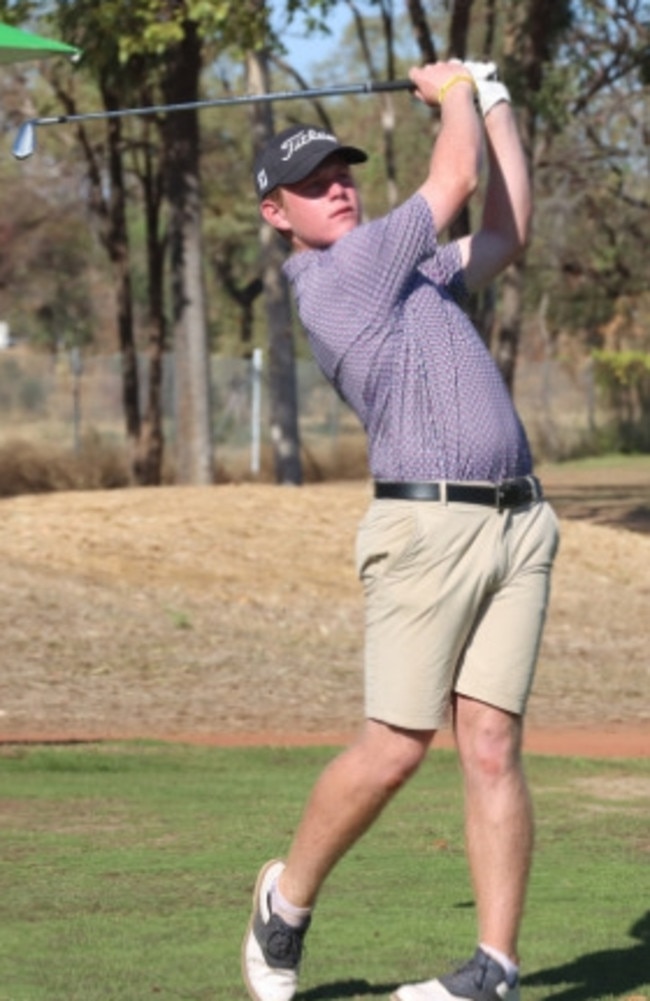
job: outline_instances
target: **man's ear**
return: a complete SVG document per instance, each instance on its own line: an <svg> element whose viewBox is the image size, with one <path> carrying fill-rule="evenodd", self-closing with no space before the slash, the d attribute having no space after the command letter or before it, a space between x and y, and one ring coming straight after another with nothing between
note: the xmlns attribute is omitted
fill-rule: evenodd
<svg viewBox="0 0 650 1001"><path fill-rule="evenodd" d="M260 209L262 216L267 223L277 230L285 232L290 229L282 206L276 200L268 198L262 201L260 205Z"/></svg>

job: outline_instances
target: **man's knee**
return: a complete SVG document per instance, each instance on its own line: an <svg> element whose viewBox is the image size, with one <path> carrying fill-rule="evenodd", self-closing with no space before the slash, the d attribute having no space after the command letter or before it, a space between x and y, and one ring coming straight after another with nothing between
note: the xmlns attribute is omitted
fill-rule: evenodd
<svg viewBox="0 0 650 1001"><path fill-rule="evenodd" d="M375 775L377 781L389 792L397 792L417 770L425 757L433 736L433 732L407 731L374 721L369 721L362 740L369 765Z"/></svg>
<svg viewBox="0 0 650 1001"><path fill-rule="evenodd" d="M461 762L465 772L479 775L487 780L496 780L521 769L522 721L520 717L487 705L470 704L459 706L456 716L456 735Z"/></svg>

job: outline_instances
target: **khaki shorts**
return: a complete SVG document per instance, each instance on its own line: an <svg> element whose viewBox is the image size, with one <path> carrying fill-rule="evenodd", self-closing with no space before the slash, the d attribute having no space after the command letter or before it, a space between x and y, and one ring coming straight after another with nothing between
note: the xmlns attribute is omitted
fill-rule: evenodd
<svg viewBox="0 0 650 1001"><path fill-rule="evenodd" d="M550 505L542 500L526 507L500 512L494 508L457 503L381 499L373 500L358 529L356 559L366 603L365 706L366 717L413 730L439 729L447 717L452 693L458 693L517 714L524 712L532 684L548 604L551 569L559 539L557 519Z"/></svg>

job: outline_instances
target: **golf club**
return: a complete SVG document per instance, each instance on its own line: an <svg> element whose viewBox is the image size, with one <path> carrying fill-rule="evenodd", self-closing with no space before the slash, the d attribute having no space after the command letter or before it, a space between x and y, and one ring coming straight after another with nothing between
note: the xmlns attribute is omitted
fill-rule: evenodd
<svg viewBox="0 0 650 1001"><path fill-rule="evenodd" d="M333 96L342 96L414 89L411 81L407 79L360 83L294 91L281 91L273 93L255 94L204 100L178 104L157 105L108 111L34 118L25 121L19 128L12 149L13 156L20 160L26 159L34 153L36 138L36 127L71 123L75 122L148 115L213 107L222 107L246 104L266 103L302 99L314 99Z"/></svg>

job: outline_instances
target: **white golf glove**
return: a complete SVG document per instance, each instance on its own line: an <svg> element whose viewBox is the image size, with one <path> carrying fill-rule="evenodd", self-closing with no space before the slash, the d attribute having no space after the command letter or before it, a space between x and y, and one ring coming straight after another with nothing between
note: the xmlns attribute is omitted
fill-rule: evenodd
<svg viewBox="0 0 650 1001"><path fill-rule="evenodd" d="M496 63L490 62L470 61L468 60L461 63L470 73L477 84L481 81L486 80L495 80L498 76Z"/></svg>
<svg viewBox="0 0 650 1001"><path fill-rule="evenodd" d="M465 61L463 64L473 78L476 84L480 109L484 119L495 105L504 101L510 103L511 99L508 90L505 85L497 79L497 68L495 62L483 62Z"/></svg>

